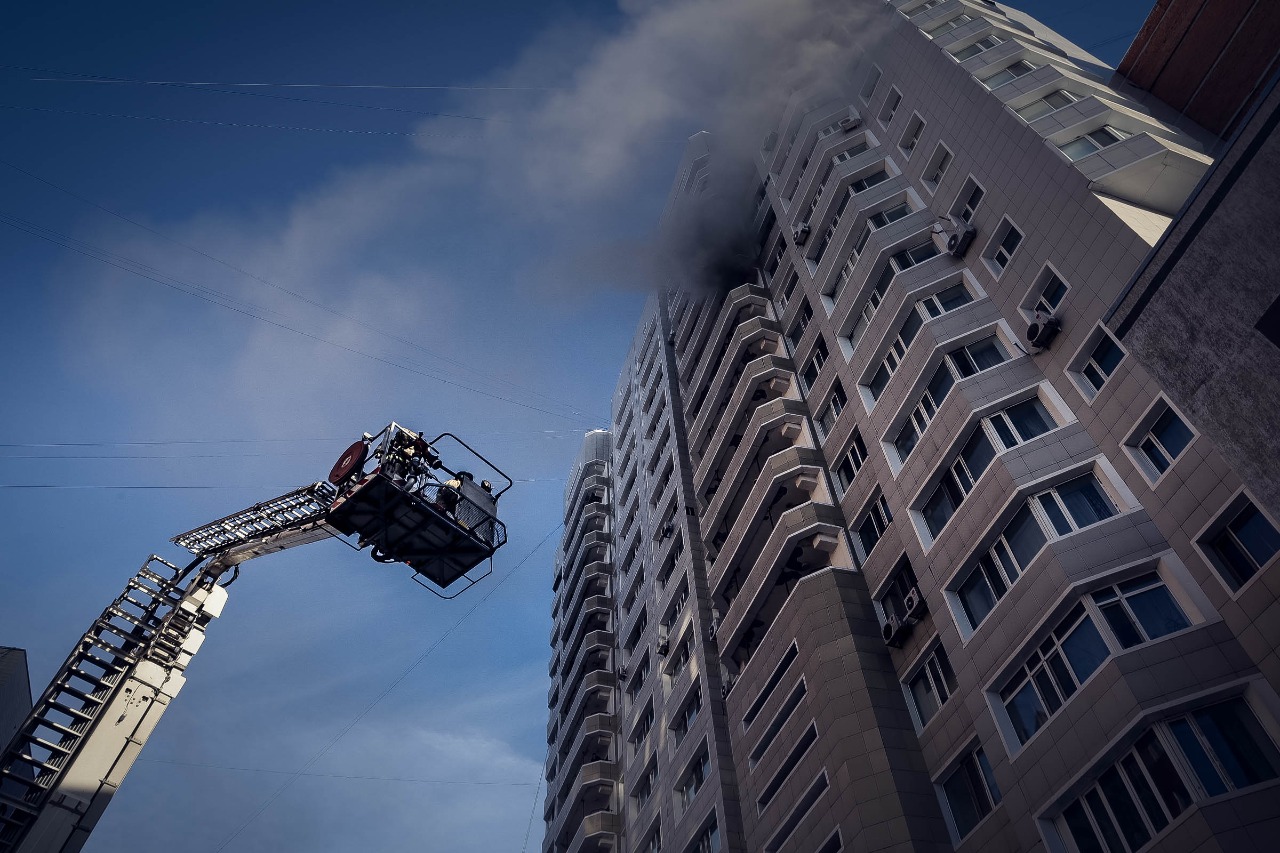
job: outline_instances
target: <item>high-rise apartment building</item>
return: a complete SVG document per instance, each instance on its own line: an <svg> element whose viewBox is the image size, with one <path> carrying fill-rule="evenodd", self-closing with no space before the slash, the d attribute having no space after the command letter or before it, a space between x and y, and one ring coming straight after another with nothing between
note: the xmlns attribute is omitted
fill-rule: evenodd
<svg viewBox="0 0 1280 853"><path fill-rule="evenodd" d="M884 32L840 97L795 95L759 154L754 216L760 264L752 279L724 292L666 290L650 299L614 396L610 431L589 434L566 489L565 532L555 569L544 851L819 853L859 850L1229 851L1272 848L1280 825L1280 536L1276 505L1219 450L1221 422L1206 430L1122 342L1115 306L1149 287L1147 258L1227 144L1023 14L982 0L893 0ZM716 145L702 134L692 139L671 194L666 227L703 192ZM1257 129L1251 113L1217 105L1231 125Z"/></svg>

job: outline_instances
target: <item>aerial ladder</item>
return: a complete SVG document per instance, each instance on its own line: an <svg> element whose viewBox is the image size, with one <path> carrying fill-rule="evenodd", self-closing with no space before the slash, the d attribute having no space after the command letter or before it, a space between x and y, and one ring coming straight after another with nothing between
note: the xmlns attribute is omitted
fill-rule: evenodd
<svg viewBox="0 0 1280 853"><path fill-rule="evenodd" d="M208 625L222 612L241 565L255 557L337 537L369 552L377 562L406 564L414 570L413 579L442 597L451 598L491 573L493 555L506 541L506 527L497 519L496 501L513 483L498 468L450 432L430 440L393 422L376 435L365 434L342 454L327 478L174 537L172 541L195 556L183 567L153 554L88 629L38 700L0 758L0 853L73 853L80 851L169 705L183 688L187 668L203 643ZM487 479L477 484L470 473L445 467L436 448L454 441L506 481L497 492Z"/></svg>

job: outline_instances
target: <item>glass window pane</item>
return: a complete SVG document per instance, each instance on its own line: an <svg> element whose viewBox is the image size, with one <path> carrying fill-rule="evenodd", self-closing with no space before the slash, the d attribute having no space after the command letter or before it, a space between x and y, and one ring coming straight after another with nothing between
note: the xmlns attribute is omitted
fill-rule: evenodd
<svg viewBox="0 0 1280 853"><path fill-rule="evenodd" d="M981 771L984 782L993 804L997 804L1001 801L1002 797L1000 790L996 782L992 768L987 758L983 749L979 748L975 753L978 765Z"/></svg>
<svg viewBox="0 0 1280 853"><path fill-rule="evenodd" d="M1280 549L1280 534L1251 503L1244 511L1237 515L1230 525L1232 531L1258 567L1265 566Z"/></svg>
<svg viewBox="0 0 1280 853"><path fill-rule="evenodd" d="M1061 537L1071 533L1073 529L1062 510L1053 494L1050 493L1038 496L1038 501L1041 507L1048 517L1050 522L1056 533Z"/></svg>
<svg viewBox="0 0 1280 853"><path fill-rule="evenodd" d="M944 290L939 293L935 297L942 307L944 311L952 311L972 301L967 289L962 284L958 284Z"/></svg>
<svg viewBox="0 0 1280 853"><path fill-rule="evenodd" d="M966 444L961 455L972 477L976 479L980 477L994 457L995 451L983 430L979 426Z"/></svg>
<svg viewBox="0 0 1280 853"><path fill-rule="evenodd" d="M1033 102L1017 110L1017 113L1024 121L1031 122L1057 109L1050 105L1044 98Z"/></svg>
<svg viewBox="0 0 1280 853"><path fill-rule="evenodd" d="M1055 681L1064 697L1069 698L1076 692L1077 688L1075 679L1064 661L1062 655L1055 653L1048 659L1047 663L1054 676Z"/></svg>
<svg viewBox="0 0 1280 853"><path fill-rule="evenodd" d="M891 376L888 366L882 363L880 367L871 380L868 387L871 392L873 399L877 399L883 392Z"/></svg>
<svg viewBox="0 0 1280 853"><path fill-rule="evenodd" d="M1280 759L1273 744L1243 700L1234 699L1196 712L1193 716L1217 757L1237 788L1260 783L1276 777Z"/></svg>
<svg viewBox="0 0 1280 853"><path fill-rule="evenodd" d="M1064 811L1063 816L1072 839L1081 853L1108 853L1099 840L1079 800L1071 803Z"/></svg>
<svg viewBox="0 0 1280 853"><path fill-rule="evenodd" d="M1173 458L1179 457L1193 437L1191 430L1174 411L1170 409L1165 412L1156 422L1151 431Z"/></svg>
<svg viewBox="0 0 1280 853"><path fill-rule="evenodd" d="M939 486L921 510L922 514L931 533L936 537L954 514L956 507L946 488Z"/></svg>
<svg viewBox="0 0 1280 853"><path fill-rule="evenodd" d="M1031 683L1027 682L1007 701L1006 706L1010 720L1021 743L1025 743L1047 720L1049 715Z"/></svg>
<svg viewBox="0 0 1280 853"><path fill-rule="evenodd" d="M1060 145L1059 147L1070 160L1075 161L1087 156L1098 150L1098 146L1088 137L1082 137Z"/></svg>
<svg viewBox="0 0 1280 853"><path fill-rule="evenodd" d="M976 568L957 591L963 607L972 626L976 627L982 622L995 606L997 599L988 583L984 574L980 569Z"/></svg>
<svg viewBox="0 0 1280 853"><path fill-rule="evenodd" d="M1158 473L1164 473L1170 466L1170 460L1153 439L1147 438L1140 442L1139 448L1155 468Z"/></svg>
<svg viewBox="0 0 1280 853"><path fill-rule="evenodd" d="M1047 670L1042 668L1037 670L1033 676L1033 681L1039 689L1042 700L1046 703L1048 712L1051 715L1059 710L1063 703L1057 692L1055 685Z"/></svg>
<svg viewBox="0 0 1280 853"><path fill-rule="evenodd" d="M996 415L991 418L991 423L1005 449L1013 448L1018 445L1019 441L1014 435L1005 418Z"/></svg>
<svg viewBox="0 0 1280 853"><path fill-rule="evenodd" d="M1104 372L1108 376L1113 372L1123 358L1123 353L1107 334L1103 333L1102 337L1092 353L1092 358Z"/></svg>
<svg viewBox="0 0 1280 853"><path fill-rule="evenodd" d="M940 405L954 385L954 379L944 363L937 370L928 385L928 391L935 405Z"/></svg>
<svg viewBox="0 0 1280 853"><path fill-rule="evenodd" d="M999 364L1006 360L1007 355L1002 345L996 337L991 337L971 344L966 347L978 370L983 370Z"/></svg>
<svg viewBox="0 0 1280 853"><path fill-rule="evenodd" d="M1004 535L1008 542L1018 566L1025 571L1034 557L1047 541L1043 532L1027 506L1024 505L1005 530Z"/></svg>
<svg viewBox="0 0 1280 853"><path fill-rule="evenodd" d="M1126 842L1131 850L1137 850L1148 842L1151 836L1128 789L1123 782L1117 769L1113 766L1104 772L1099 779L1099 786L1104 794Z"/></svg>
<svg viewBox="0 0 1280 853"><path fill-rule="evenodd" d="M914 448L917 442L918 436L912 422L908 421L903 427L896 438L894 444L901 460L905 460Z"/></svg>
<svg viewBox="0 0 1280 853"><path fill-rule="evenodd" d="M1101 797L1096 790L1089 790L1084 798L1109 850L1115 853L1124 853L1125 849L1109 814L1103 805Z"/></svg>
<svg viewBox="0 0 1280 853"><path fill-rule="evenodd" d="M1091 473L1063 484L1057 487L1058 493L1077 526L1083 528L1115 515L1116 510L1096 479Z"/></svg>
<svg viewBox="0 0 1280 853"><path fill-rule="evenodd" d="M1140 767L1136 758L1131 755L1126 755L1120 763L1145 813L1156 832L1160 831L1168 824L1168 820L1143 772Z"/></svg>
<svg viewBox="0 0 1280 853"><path fill-rule="evenodd" d="M1084 620L1060 643L1070 666L1078 681L1082 684L1109 656L1110 652L1090 617L1086 616Z"/></svg>
<svg viewBox="0 0 1280 853"><path fill-rule="evenodd" d="M1075 101L1075 98L1068 92L1061 90L1057 90L1044 97L1044 101L1052 106L1056 109L1064 107Z"/></svg>
<svg viewBox="0 0 1280 853"><path fill-rule="evenodd" d="M1191 796L1160 741L1154 732L1148 731L1136 743L1135 750L1148 771L1167 809L1172 816L1176 817L1192 804Z"/></svg>
<svg viewBox="0 0 1280 853"><path fill-rule="evenodd" d="M916 677L911 680L909 687L922 723L928 723L939 709L940 703L931 683L927 677L926 673L922 670Z"/></svg>
<svg viewBox="0 0 1280 853"><path fill-rule="evenodd" d="M1189 621L1167 588L1162 585L1145 591L1130 595L1127 601L1146 634L1152 640L1189 626Z"/></svg>
<svg viewBox="0 0 1280 853"><path fill-rule="evenodd" d="M963 837L971 831L988 809L984 798L980 802L978 793L974 790L970 774L966 770L966 765L973 759L969 758L943 782L944 792L959 836Z"/></svg>
<svg viewBox="0 0 1280 853"><path fill-rule="evenodd" d="M1170 722L1169 727L1192 768L1209 796L1214 796L1226 792L1227 788L1190 725L1184 717Z"/></svg>
<svg viewBox="0 0 1280 853"><path fill-rule="evenodd" d="M1141 634L1123 606L1116 602L1101 607L1102 612L1112 632L1123 648L1129 648L1144 642L1144 638Z"/></svg>
<svg viewBox="0 0 1280 853"><path fill-rule="evenodd" d="M1217 565L1224 573L1224 578L1233 590L1237 590L1257 572L1257 567L1247 553L1237 544L1235 539L1228 530L1224 529L1213 538L1210 543L1212 549L1219 558Z"/></svg>
<svg viewBox="0 0 1280 853"><path fill-rule="evenodd" d="M1007 415L1023 441L1028 441L1055 428L1056 424L1051 416L1039 398L1031 398L1006 410Z"/></svg>

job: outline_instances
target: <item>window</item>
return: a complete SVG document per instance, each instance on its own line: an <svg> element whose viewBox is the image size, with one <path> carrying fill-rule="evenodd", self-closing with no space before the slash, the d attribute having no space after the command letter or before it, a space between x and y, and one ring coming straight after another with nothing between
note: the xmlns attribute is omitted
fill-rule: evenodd
<svg viewBox="0 0 1280 853"><path fill-rule="evenodd" d="M1243 789L1276 778L1280 755L1246 701L1240 696L1153 725L1137 739L1132 748L1100 772L1091 787L1064 808L1057 822L1061 833L1071 839L1080 851L1139 851L1195 802L1233 790Z"/></svg>
<svg viewBox="0 0 1280 853"><path fill-rule="evenodd" d="M628 701L634 703L650 673L651 663L648 653L646 653L636 671L632 676L627 686L626 691Z"/></svg>
<svg viewBox="0 0 1280 853"><path fill-rule="evenodd" d="M757 801L758 812L762 812L772 802L805 754L817 739L816 726L812 721L780 764L778 769L763 790Z"/></svg>
<svg viewBox="0 0 1280 853"><path fill-rule="evenodd" d="M996 452L983 426L979 424L963 447L958 457L943 474L938 486L922 507L921 513L932 536L937 537L965 498L972 490L994 457Z"/></svg>
<svg viewBox="0 0 1280 853"><path fill-rule="evenodd" d="M999 241L989 251L988 262L997 278L1001 275L1020 246L1024 235L1006 219L1002 224L1002 228L997 232L1001 235Z"/></svg>
<svg viewBox="0 0 1280 853"><path fill-rule="evenodd" d="M958 62L962 62L974 56L976 56L1003 43L1004 39L995 34L990 34L963 48L951 54Z"/></svg>
<svg viewBox="0 0 1280 853"><path fill-rule="evenodd" d="M919 14L941 4L944 0L925 0L925 2L921 4L911 11L909 17L914 17Z"/></svg>
<svg viewBox="0 0 1280 853"><path fill-rule="evenodd" d="M957 767L943 780L941 787L951 820L958 840L968 835L984 817L990 813L1002 798L990 764L980 746L964 756Z"/></svg>
<svg viewBox="0 0 1280 853"><path fill-rule="evenodd" d="M770 281L778 269L786 253L786 246L784 241L780 239L774 250L770 255L765 267L765 272Z"/></svg>
<svg viewBox="0 0 1280 853"><path fill-rule="evenodd" d="M1035 296L1034 300L1029 299L1024 305L1033 313L1048 315L1054 315L1069 290L1069 285L1047 266L1040 276L1042 280L1033 289Z"/></svg>
<svg viewBox="0 0 1280 853"><path fill-rule="evenodd" d="M887 126L892 120L901 103L902 95L896 88L892 88L889 93L878 117L880 123Z"/></svg>
<svg viewBox="0 0 1280 853"><path fill-rule="evenodd" d="M830 243L853 196L852 191L843 196L833 216L815 250L811 258L815 264L820 264Z"/></svg>
<svg viewBox="0 0 1280 853"><path fill-rule="evenodd" d="M672 726L675 745L678 746L685 736L689 733L690 729L696 720L701 710L701 693L700 688L695 688L693 694L685 704L677 716L676 721Z"/></svg>
<svg viewBox="0 0 1280 853"><path fill-rule="evenodd" d="M1109 629L1122 648L1126 649L1161 637L1190 626L1189 620L1156 572L1149 572L1130 580L1121 582L1092 593L1091 598L1102 614Z"/></svg>
<svg viewBox="0 0 1280 853"><path fill-rule="evenodd" d="M1192 431L1176 412L1166 404L1162 404L1156 409L1157 415L1149 427L1139 427L1139 434L1132 437L1128 443L1128 448L1149 480L1156 481L1179 458L1194 438Z"/></svg>
<svg viewBox="0 0 1280 853"><path fill-rule="evenodd" d="M865 463L867 458L867 451L862 437L859 431L855 429L849 449L842 458L836 468L836 479L841 489L847 491L853 482L857 474Z"/></svg>
<svg viewBox="0 0 1280 853"><path fill-rule="evenodd" d="M857 194L888 180L889 174L882 168L862 178L855 180L850 184L849 191L850 194Z"/></svg>
<svg viewBox="0 0 1280 853"><path fill-rule="evenodd" d="M922 181L931 194L936 191L953 160L953 155L946 147L939 143L924 170Z"/></svg>
<svg viewBox="0 0 1280 853"><path fill-rule="evenodd" d="M719 853L721 846L720 836L717 823L713 815L712 821L698 836L693 845L688 849L687 853Z"/></svg>
<svg viewBox="0 0 1280 853"><path fill-rule="evenodd" d="M966 14L960 14L926 31L929 36L935 39L944 34L967 23L971 22L973 18Z"/></svg>
<svg viewBox="0 0 1280 853"><path fill-rule="evenodd" d="M924 121L918 113L913 115L899 143L899 147L909 159L919 141L925 125Z"/></svg>
<svg viewBox="0 0 1280 853"><path fill-rule="evenodd" d="M807 299L806 298L802 304L796 319L791 329L788 333L788 338L791 342L793 347L798 345L813 316L813 311Z"/></svg>
<svg viewBox="0 0 1280 853"><path fill-rule="evenodd" d="M1024 59L1012 63L994 74L986 78L982 81L987 88L992 90L1024 75L1036 70L1037 66Z"/></svg>
<svg viewBox="0 0 1280 853"><path fill-rule="evenodd" d="M807 393L816 381L824 364L830 354L823 338L819 336L815 345L814 350L807 365L800 376L801 383Z"/></svg>
<svg viewBox="0 0 1280 853"><path fill-rule="evenodd" d="M917 588L917 579L908 558L904 555L899 560L891 574L884 592L878 600L887 619L896 619L900 624L906 620L908 612L905 601L906 597Z"/></svg>
<svg viewBox="0 0 1280 853"><path fill-rule="evenodd" d="M793 270L788 277L785 284L781 289L775 300L779 314L785 313L786 308L798 284L799 278L798 273Z"/></svg>
<svg viewBox="0 0 1280 853"><path fill-rule="evenodd" d="M929 722L957 688L956 678L943 647L939 643L927 656L916 674L907 681L908 692L922 726Z"/></svg>
<svg viewBox="0 0 1280 853"><path fill-rule="evenodd" d="M859 142L852 146L834 155L831 161L832 168L853 158L869 150L869 146L864 135Z"/></svg>
<svg viewBox="0 0 1280 853"><path fill-rule="evenodd" d="M1009 354L1005 346L998 336L994 334L962 346L949 352L944 362L950 364L959 380L995 366L1009 359Z"/></svg>
<svg viewBox="0 0 1280 853"><path fill-rule="evenodd" d="M641 715L629 740L632 747L632 756L636 755L651 731L656 715L651 701Z"/></svg>
<svg viewBox="0 0 1280 853"><path fill-rule="evenodd" d="M662 847L662 838L660 826L658 826L643 845L638 849L638 853L661 853Z"/></svg>
<svg viewBox="0 0 1280 853"><path fill-rule="evenodd" d="M693 761L683 781L677 791L677 798L683 808L688 808L705 781L710 769L709 754L705 747Z"/></svg>
<svg viewBox="0 0 1280 853"><path fill-rule="evenodd" d="M1074 371L1082 381L1077 383L1088 400L1092 400L1100 391L1123 359L1125 354L1116 343L1105 328L1098 328L1096 341L1088 351L1088 355Z"/></svg>
<svg viewBox="0 0 1280 853"><path fill-rule="evenodd" d="M920 300L917 304L917 310L927 315L927 319L931 319L959 308L973 301L972 296L962 282L954 285Z"/></svg>
<svg viewBox="0 0 1280 853"><path fill-rule="evenodd" d="M963 187L952 212L965 222L972 222L973 217L985 194L984 190L970 177Z"/></svg>
<svg viewBox="0 0 1280 853"><path fill-rule="evenodd" d="M972 628L976 629L1020 576L1050 538L1058 539L1116 515L1119 511L1101 486L1094 473L1090 472L1032 496L1020 509L986 553L979 558L977 564L955 591Z"/></svg>
<svg viewBox="0 0 1280 853"><path fill-rule="evenodd" d="M637 783L635 794L639 808L643 808L651 796L658 777L658 767L656 759Z"/></svg>
<svg viewBox="0 0 1280 853"><path fill-rule="evenodd" d="M901 461L905 462L908 457L954 384L955 380L945 361L940 364L928 383L922 396L895 438L894 445Z"/></svg>
<svg viewBox="0 0 1280 853"><path fill-rule="evenodd" d="M873 231L877 230L906 217L913 212L910 202L903 202L890 208L870 214L867 219L865 227L854 248L854 255L861 255Z"/></svg>
<svg viewBox="0 0 1280 853"><path fill-rule="evenodd" d="M879 67L873 66L869 72L861 90L860 95L864 102L868 102L871 98L882 76L882 72Z"/></svg>
<svg viewBox="0 0 1280 853"><path fill-rule="evenodd" d="M996 440L1003 450L1011 449L1029 441L1057 427L1056 421L1038 397L1034 397L1013 405L986 418L983 422L988 425Z"/></svg>
<svg viewBox="0 0 1280 853"><path fill-rule="evenodd" d="M690 661L691 657L690 641L687 638L678 645L670 663L668 666L668 674L671 679L677 678L684 670Z"/></svg>
<svg viewBox="0 0 1280 853"><path fill-rule="evenodd" d="M1029 123L1069 105L1080 98L1067 90L1056 90L1014 111L1024 120Z"/></svg>
<svg viewBox="0 0 1280 853"><path fill-rule="evenodd" d="M874 401L878 401L888 382L905 356L912 342L922 326L924 321L919 312L913 307L900 327L898 334L890 346L876 373L872 376L867 386Z"/></svg>
<svg viewBox="0 0 1280 853"><path fill-rule="evenodd" d="M1105 124L1103 127L1064 143L1058 145L1059 149L1072 161L1077 161L1098 151L1131 136L1129 132L1118 129Z"/></svg>
<svg viewBox="0 0 1280 853"><path fill-rule="evenodd" d="M817 421L818 428L822 437L829 435L834 427L837 420L847 403L847 397L841 382L838 378L834 384L830 400L819 415Z"/></svg>
<svg viewBox="0 0 1280 853"><path fill-rule="evenodd" d="M858 538L862 552L861 556L865 560L872 551L887 529L888 525L892 522L892 515L883 494L879 494L871 503L858 529Z"/></svg>
<svg viewBox="0 0 1280 853"><path fill-rule="evenodd" d="M1078 603L1044 641L1040 643L998 692L1008 714L1019 743L1024 743L1050 719L1111 654L1090 614L1082 603Z"/></svg>
<svg viewBox="0 0 1280 853"><path fill-rule="evenodd" d="M1236 591L1271 562L1280 550L1280 534L1273 525L1248 498L1240 496L1210 529L1210 533L1200 540L1200 544L1206 550L1219 574L1232 591Z"/></svg>

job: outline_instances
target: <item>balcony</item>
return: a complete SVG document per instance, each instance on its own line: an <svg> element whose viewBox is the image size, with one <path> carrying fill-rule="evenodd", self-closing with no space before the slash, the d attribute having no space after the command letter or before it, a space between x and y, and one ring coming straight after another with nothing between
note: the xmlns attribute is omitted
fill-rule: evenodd
<svg viewBox="0 0 1280 853"><path fill-rule="evenodd" d="M572 738L565 738L562 748L558 750L559 762L557 777L559 784L553 784L551 788L562 794L570 781L586 763L606 760L610 758L611 749L616 733L617 718L611 714L595 714L581 719L575 726L567 727L574 732Z"/></svg>
<svg viewBox="0 0 1280 853"><path fill-rule="evenodd" d="M614 643L614 632L601 630L588 634L578 655L562 680L562 689L571 692L576 692L580 680L588 671L605 670L609 669L609 661Z"/></svg>
<svg viewBox="0 0 1280 853"><path fill-rule="evenodd" d="M565 853L609 853L618 849L618 839L622 829L622 822L618 814L608 811L601 811L589 815L582 821L574 837L567 847Z"/></svg>
<svg viewBox="0 0 1280 853"><path fill-rule="evenodd" d="M708 578L711 588L718 590L728 568L751 558L771 535L774 529L790 511L812 500L823 479L824 460L819 450L792 446L779 451L767 458L754 478L748 476L735 492L750 485L737 515L723 520L717 529L707 531L709 535L708 548L718 552L712 558Z"/></svg>
<svg viewBox="0 0 1280 853"><path fill-rule="evenodd" d="M605 467L605 462L594 462L590 467L586 468L578 481L571 497L565 504L564 520L566 524L590 502L596 494L601 495L593 499L607 503L608 490L610 485L610 477L604 473Z"/></svg>
<svg viewBox="0 0 1280 853"><path fill-rule="evenodd" d="M692 365L692 375L687 384L691 392L697 392L709 378L717 372L725 357L736 327L754 318L766 317L768 313L769 295L767 289L753 284L744 284L730 291L714 325L709 342L723 342L714 358L702 358Z"/></svg>
<svg viewBox="0 0 1280 853"><path fill-rule="evenodd" d="M694 475L694 488L704 501L705 510L702 514L703 527L710 530L719 523L721 513L732 490L727 484L741 483L744 467L767 445L773 445L779 436L789 444L794 442L802 435L807 408L803 401L787 398L774 400L755 409L747 420L747 424L740 434L734 431L732 437L723 442L706 457ZM765 455L770 455L782 446L775 446Z"/></svg>
<svg viewBox="0 0 1280 853"><path fill-rule="evenodd" d="M610 707L617 684L617 676L607 668L588 673L577 686L575 690L566 693L561 699L559 707L553 709L553 718L549 721L547 729L549 743L557 746L562 739L559 734L558 725L567 719L572 719L585 707L593 710L588 712L602 711Z"/></svg>
<svg viewBox="0 0 1280 853"><path fill-rule="evenodd" d="M717 594L729 602L718 633L722 661L734 665L734 653L739 645L755 647L788 594L786 588L804 575L826 567L839 546L844 527L844 515L834 506L809 502L796 507L785 513L745 572L736 576L722 577L714 581ZM735 593L732 588L735 582L740 586Z"/></svg>
<svg viewBox="0 0 1280 853"><path fill-rule="evenodd" d="M566 797L559 804L555 818L549 826L543 850L552 851L558 846L565 849L576 834L580 823L589 816L599 812L612 811L612 795L616 785L617 765L610 761L600 761L583 765L576 775ZM549 793L544 808L544 815L556 802L556 798ZM574 835L568 834L571 828Z"/></svg>
<svg viewBox="0 0 1280 853"><path fill-rule="evenodd" d="M760 356L768 354L786 354L782 343L780 326L776 321L766 317L753 317L734 327L724 357L702 393L694 400L686 401L687 416L694 419L723 403L725 396L731 392L737 379L742 375L744 366Z"/></svg>
<svg viewBox="0 0 1280 853"><path fill-rule="evenodd" d="M781 396L790 388L794 371L792 360L785 355L767 354L759 357L744 366L741 377L734 384L735 389L716 412L707 406L700 412L689 433L690 445L699 448L699 455L705 455L716 425L727 419L729 423L748 408L752 408Z"/></svg>
<svg viewBox="0 0 1280 853"><path fill-rule="evenodd" d="M562 608L567 608L572 600L577 598L580 590L594 583L602 583L608 588L612 574L612 563L607 560L597 560L586 563L581 572L575 574L573 581L569 586L563 587L553 603L553 619L557 617Z"/></svg>

